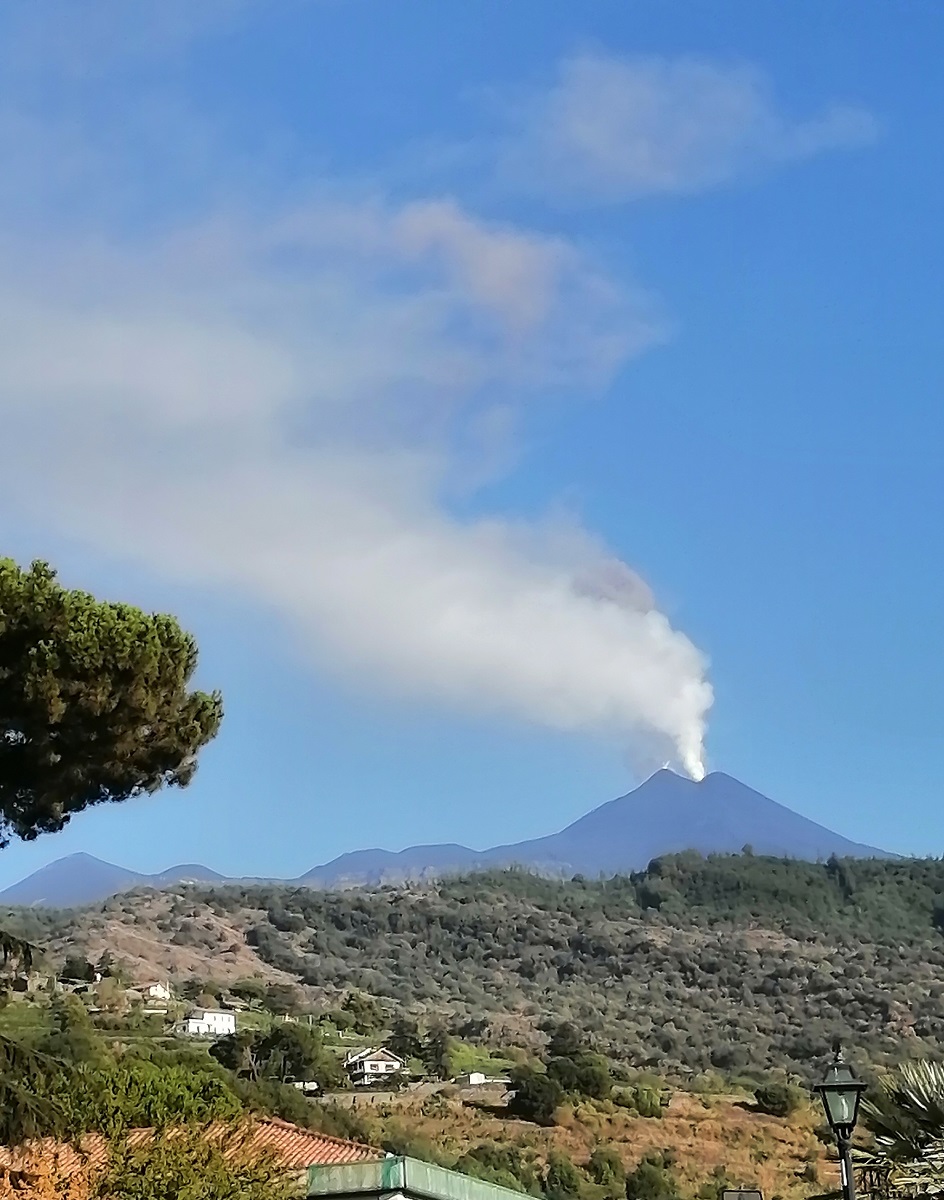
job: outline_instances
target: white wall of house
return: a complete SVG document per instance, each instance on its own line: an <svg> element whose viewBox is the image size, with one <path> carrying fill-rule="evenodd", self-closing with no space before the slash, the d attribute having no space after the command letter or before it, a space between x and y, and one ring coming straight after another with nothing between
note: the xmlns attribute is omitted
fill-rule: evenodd
<svg viewBox="0 0 944 1200"><path fill-rule="evenodd" d="M234 1013L213 1010L206 1010L192 1013L179 1024L178 1028L180 1032L188 1036L224 1037L236 1032L236 1018Z"/></svg>
<svg viewBox="0 0 944 1200"><path fill-rule="evenodd" d="M375 1080L395 1073L403 1069L404 1063L396 1056L385 1050L361 1052L347 1056L346 1066L352 1082L356 1084L369 1084Z"/></svg>

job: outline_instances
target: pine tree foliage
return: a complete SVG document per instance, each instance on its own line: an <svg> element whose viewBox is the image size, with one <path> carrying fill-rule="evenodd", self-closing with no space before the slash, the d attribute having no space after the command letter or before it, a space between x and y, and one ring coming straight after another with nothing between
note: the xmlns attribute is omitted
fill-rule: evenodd
<svg viewBox="0 0 944 1200"><path fill-rule="evenodd" d="M0 1035L0 1144L14 1144L57 1127L61 1115L58 1106L42 1094L44 1082L55 1074L57 1067L56 1061L35 1048L5 1035ZM30 942L0 929L0 954L2 961L0 972L0 993L6 993L12 977L29 971L36 955L36 949Z"/></svg>
<svg viewBox="0 0 944 1200"><path fill-rule="evenodd" d="M0 1145L16 1145L33 1138L46 1136L60 1130L63 1116L61 1107L49 1093L48 1082L58 1074L59 1064L37 1050L12 1038L0 1036Z"/></svg>
<svg viewBox="0 0 944 1200"><path fill-rule="evenodd" d="M62 829L72 816L96 804L123 801L168 785L185 786L195 773L198 752L216 735L222 718L221 695L187 690L198 660L195 642L170 615L148 615L133 606L99 601L86 593L63 588L49 565L37 562L24 571L10 559L0 559L0 847Z"/></svg>

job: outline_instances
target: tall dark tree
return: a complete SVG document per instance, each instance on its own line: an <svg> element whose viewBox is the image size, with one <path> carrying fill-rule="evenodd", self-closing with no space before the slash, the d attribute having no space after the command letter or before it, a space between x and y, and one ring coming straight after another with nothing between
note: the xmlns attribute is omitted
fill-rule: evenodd
<svg viewBox="0 0 944 1200"><path fill-rule="evenodd" d="M58 1072L59 1064L34 1047L7 1036L0 1036L0 1145L15 1145L27 1139L58 1129L57 1123L61 1116L60 1109L38 1094L43 1081ZM30 943L5 931L0 931L0 986L5 992L11 978L30 969L36 952Z"/></svg>
<svg viewBox="0 0 944 1200"><path fill-rule="evenodd" d="M266 992L265 984L260 980L253 978L238 980L230 986L230 991L233 996L251 1006L261 1004L265 998Z"/></svg>
<svg viewBox="0 0 944 1200"><path fill-rule="evenodd" d="M564 1022L555 1026L552 1030L548 1046L548 1054L552 1057L572 1058L589 1049L589 1043L585 1034L572 1023Z"/></svg>
<svg viewBox="0 0 944 1200"><path fill-rule="evenodd" d="M382 1004L375 998L359 991L353 991L346 996L342 1006L343 1010L349 1014L352 1019L354 1031L361 1035L368 1036L381 1028L384 1022L384 1012Z"/></svg>
<svg viewBox="0 0 944 1200"><path fill-rule="evenodd" d="M199 751L216 735L222 718L221 695L188 690L198 660L195 642L170 615L149 615L130 605L99 601L87 593L62 588L49 565L37 562L24 571L10 559L0 559L0 847L62 829L74 815L102 802L119 802L169 785L186 786L194 775Z"/></svg>
<svg viewBox="0 0 944 1200"><path fill-rule="evenodd" d="M272 983L266 986L264 1002L266 1008L274 1015L290 1015L296 1012L300 1005L302 998L299 990L294 984Z"/></svg>
<svg viewBox="0 0 944 1200"><path fill-rule="evenodd" d="M448 1079L451 1074L454 1041L444 1026L437 1023L430 1031L422 1048L421 1056L427 1072L438 1079Z"/></svg>
<svg viewBox="0 0 944 1200"><path fill-rule="evenodd" d="M168 785L187 786L195 772L198 752L217 734L222 717L221 695L187 690L197 662L196 644L170 615L148 615L129 605L98 601L87 593L62 588L49 565L37 561L25 571L10 559L0 558L0 849L16 838L28 841L63 828L75 814L100 803L123 801ZM4 1113L2 1133L8 1143L29 1135L40 1120L50 1128L54 1114L36 1098L36 1082L58 1068L56 1061L0 1035L0 1108ZM30 969L34 947L12 934L0 931L3 968L13 964L23 973Z"/></svg>
<svg viewBox="0 0 944 1200"><path fill-rule="evenodd" d="M320 1034L304 1026L288 1024L277 1026L269 1031L241 1031L218 1040L210 1048L210 1053L223 1067L252 1082L268 1080L278 1083L294 1081L315 1081L324 1092L342 1085L344 1073L336 1056L324 1048Z"/></svg>
<svg viewBox="0 0 944 1200"><path fill-rule="evenodd" d="M393 1023L386 1044L391 1051L406 1062L414 1058L421 1058L423 1053L423 1039L418 1023L414 1019L404 1016L398 1016Z"/></svg>
<svg viewBox="0 0 944 1200"><path fill-rule="evenodd" d="M227 1035L213 1043L209 1049L209 1054L226 1069L238 1076L256 1082L261 1077L263 1064L258 1053L258 1044L262 1036L258 1031L240 1030L235 1033Z"/></svg>
<svg viewBox="0 0 944 1200"><path fill-rule="evenodd" d="M565 1094L558 1082L546 1074L538 1072L530 1068L518 1068L511 1076L512 1097L508 1104L508 1113L544 1126L554 1125L556 1109L564 1102Z"/></svg>
<svg viewBox="0 0 944 1200"><path fill-rule="evenodd" d="M94 981L95 975L95 969L89 961L80 955L70 954L65 960L59 974L61 980L78 983L89 983Z"/></svg>

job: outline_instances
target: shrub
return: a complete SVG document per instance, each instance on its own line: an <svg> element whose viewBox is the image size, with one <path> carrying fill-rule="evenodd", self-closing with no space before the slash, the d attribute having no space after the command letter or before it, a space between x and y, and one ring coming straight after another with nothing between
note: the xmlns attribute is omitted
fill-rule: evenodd
<svg viewBox="0 0 944 1200"><path fill-rule="evenodd" d="M570 1158L565 1154L558 1152L551 1152L543 1186L544 1195L549 1200L572 1200L580 1196L584 1181L582 1174Z"/></svg>
<svg viewBox="0 0 944 1200"><path fill-rule="evenodd" d="M260 1155L253 1151L251 1125L242 1129L236 1124L219 1140L206 1138L200 1130L164 1135L149 1143L133 1147L122 1146L114 1148L103 1176L97 1185L95 1195L109 1200L229 1200L237 1196L244 1200L287 1200L294 1190L294 1183L271 1155Z"/></svg>
<svg viewBox="0 0 944 1200"><path fill-rule="evenodd" d="M801 1107L804 1097L800 1089L791 1084L775 1081L758 1087L755 1091L756 1107L760 1112L777 1117L788 1117Z"/></svg>
<svg viewBox="0 0 944 1200"><path fill-rule="evenodd" d="M637 1084L630 1087L619 1088L614 1093L613 1098L616 1104L623 1108L629 1109L640 1116L650 1118L661 1118L663 1114L662 1094L660 1089L643 1084Z"/></svg>
<svg viewBox="0 0 944 1200"><path fill-rule="evenodd" d="M620 1156L614 1148L607 1146L599 1146L592 1152L588 1164L588 1173L593 1182L605 1189L607 1196L617 1197L625 1194L626 1184L626 1169Z"/></svg>
<svg viewBox="0 0 944 1200"><path fill-rule="evenodd" d="M525 1159L519 1146L492 1142L478 1143L455 1163L455 1169L465 1174L515 1190L540 1195L542 1182L533 1163Z"/></svg>
<svg viewBox="0 0 944 1200"><path fill-rule="evenodd" d="M679 1200L678 1184L672 1167L673 1159L668 1153L652 1152L646 1154L631 1174L627 1177L626 1188L627 1200Z"/></svg>
<svg viewBox="0 0 944 1200"><path fill-rule="evenodd" d="M513 1074L511 1080L514 1095L508 1105L508 1113L547 1127L554 1124L556 1111L564 1101L565 1095L559 1083L549 1076L524 1067Z"/></svg>
<svg viewBox="0 0 944 1200"><path fill-rule="evenodd" d="M609 1098L613 1086L612 1079L605 1059L600 1055L590 1052L581 1052L572 1057L554 1057L549 1060L547 1068L548 1076L557 1082L563 1092L574 1096L600 1100Z"/></svg>

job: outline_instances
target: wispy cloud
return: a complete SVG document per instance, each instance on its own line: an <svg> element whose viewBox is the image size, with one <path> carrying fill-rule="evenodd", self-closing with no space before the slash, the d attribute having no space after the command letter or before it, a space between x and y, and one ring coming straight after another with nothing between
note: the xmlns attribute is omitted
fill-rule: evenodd
<svg viewBox="0 0 944 1200"><path fill-rule="evenodd" d="M203 37L222 34L232 29L259 7L259 0L136 0L129 4L123 0L42 0L35 4L8 5L0 18L3 34L1 52L4 63L21 78L55 71L61 78L77 80L104 75L114 69L166 60L183 53ZM285 0L286 6L298 0Z"/></svg>
<svg viewBox="0 0 944 1200"><path fill-rule="evenodd" d="M508 443L530 407L551 394L578 397L606 387L621 367L665 335L656 304L629 279L616 279L567 238L478 215L453 190L356 193L341 178L313 178L293 206L249 182L182 89L137 89L128 65L148 69L256 9L251 0L68 2L18 8L0 47L21 92L0 114L0 210L9 233L0 247L0 416L5 452L0 492L3 508L178 578L236 590L292 623L313 662L352 676L365 687L615 739L645 766L672 761L698 775L712 693L703 654L659 611L645 584L575 519L521 520L501 512L459 519L448 497L510 462ZM869 138L875 123L856 109L833 109L798 124L779 116L758 74L687 60L627 61L584 54L564 62L555 86L521 105L499 153L503 173L520 185L597 203L706 188L739 174ZM66 82L53 104L32 76ZM151 219L115 220L125 207Z"/></svg>
<svg viewBox="0 0 944 1200"><path fill-rule="evenodd" d="M0 483L3 502L111 552L137 558L180 579L236 588L293 622L317 662L356 675L365 686L613 738L648 764L670 759L698 774L710 693L703 656L655 607L645 586L575 522L522 522L495 515L459 521L441 499L457 472L469 471L470 429L504 429L504 416L550 390L596 387L660 334L647 308L562 240L480 220L451 198L400 203L332 200L259 220L220 218L149 244L51 246L41 261L34 246L0 286L0 417L14 453Z"/></svg>
<svg viewBox="0 0 944 1200"><path fill-rule="evenodd" d="M498 146L499 172L505 183L530 191L590 203L620 203L649 195L696 193L776 165L798 161L827 151L861 146L877 137L879 125L875 117L857 105L833 104L809 117L794 120L780 111L764 75L752 67L730 66L699 58L619 58L600 53L582 53L564 60L552 87L534 90L509 107L507 133Z"/></svg>

